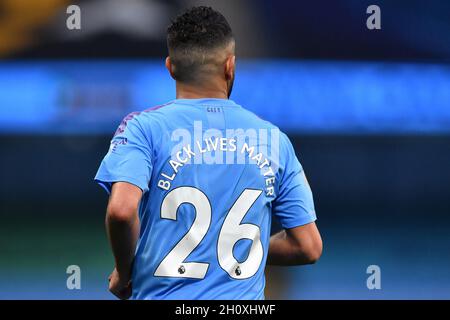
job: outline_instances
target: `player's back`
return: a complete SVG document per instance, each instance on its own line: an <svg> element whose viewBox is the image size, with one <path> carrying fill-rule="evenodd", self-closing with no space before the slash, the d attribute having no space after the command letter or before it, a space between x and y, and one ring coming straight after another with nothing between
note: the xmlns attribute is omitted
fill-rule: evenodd
<svg viewBox="0 0 450 320"><path fill-rule="evenodd" d="M271 217L273 213L278 215L283 225L289 227L315 220L314 209L306 208L307 214L297 216L285 215L282 207L287 205L279 200L280 186L290 183L289 179L301 173L301 167L296 159L288 139L274 126L229 100L219 99L178 99L160 107L129 115L122 123L113 139L110 151L111 157L134 153L133 160L123 159L116 161L129 161L130 168L137 176L131 177L125 173L123 179L140 187L144 192L140 207L141 232L137 248L133 271L133 299L264 299L264 270L269 244ZM103 177L97 176L98 181L108 182L107 173ZM107 156L101 166L108 167Z"/></svg>

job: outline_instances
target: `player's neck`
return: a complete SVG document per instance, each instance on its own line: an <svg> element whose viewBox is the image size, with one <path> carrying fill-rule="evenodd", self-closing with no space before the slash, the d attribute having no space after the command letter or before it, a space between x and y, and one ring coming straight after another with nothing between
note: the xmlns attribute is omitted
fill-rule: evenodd
<svg viewBox="0 0 450 320"><path fill-rule="evenodd" d="M192 85L176 82L176 99L196 99L209 98L224 99L228 99L228 93L226 88L219 88L219 86L210 85L209 87L204 86Z"/></svg>

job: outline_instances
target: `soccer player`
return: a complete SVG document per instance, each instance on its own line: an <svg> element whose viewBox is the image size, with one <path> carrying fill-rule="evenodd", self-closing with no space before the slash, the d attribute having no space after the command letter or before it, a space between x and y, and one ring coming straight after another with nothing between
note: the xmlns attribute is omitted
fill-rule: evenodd
<svg viewBox="0 0 450 320"><path fill-rule="evenodd" d="M110 277L109 290L120 299L264 299L264 271L266 263L277 265L297 265L314 263L322 253L322 241L315 223L316 217L311 190L288 137L272 124L259 118L230 99L235 73L235 43L230 26L221 14L208 7L194 7L176 18L168 29L167 42L169 54L165 63L170 75L176 82L176 99L163 105L128 115L119 126L94 179L110 193L106 219L106 227L115 260L115 268ZM284 230L270 237L271 217L277 218Z"/></svg>

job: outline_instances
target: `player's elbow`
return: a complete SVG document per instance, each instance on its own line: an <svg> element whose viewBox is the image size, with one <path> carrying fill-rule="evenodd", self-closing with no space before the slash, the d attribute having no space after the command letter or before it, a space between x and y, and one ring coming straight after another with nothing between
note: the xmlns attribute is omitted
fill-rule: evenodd
<svg viewBox="0 0 450 320"><path fill-rule="evenodd" d="M128 223L134 219L134 217L137 213L137 208L130 206L111 203L108 206L106 214L106 218L107 222L120 223Z"/></svg>
<svg viewBox="0 0 450 320"><path fill-rule="evenodd" d="M298 264L313 264L317 262L320 258L323 250L323 246L321 238L315 239L310 239L310 241L304 242L296 246L296 255Z"/></svg>
<svg viewBox="0 0 450 320"><path fill-rule="evenodd" d="M323 248L322 240L320 239L316 241L305 251L305 253L307 264L313 264L317 262L320 258L322 254Z"/></svg>
<svg viewBox="0 0 450 320"><path fill-rule="evenodd" d="M313 264L317 262L321 256L323 247L322 240L318 229L314 222L306 225L286 230L287 238L291 245L292 259L292 263L297 265L306 264Z"/></svg>

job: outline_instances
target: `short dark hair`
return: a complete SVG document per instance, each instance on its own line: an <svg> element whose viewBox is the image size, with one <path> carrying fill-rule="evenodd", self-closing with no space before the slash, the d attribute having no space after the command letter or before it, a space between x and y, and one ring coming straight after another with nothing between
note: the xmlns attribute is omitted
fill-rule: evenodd
<svg viewBox="0 0 450 320"><path fill-rule="evenodd" d="M173 75L176 80L188 82L196 79L202 66L212 63L210 54L214 53L215 49L221 48L233 41L232 29L223 15L210 7L202 6L197 7L193 7L175 18L167 30L167 44L170 56L173 66Z"/></svg>

